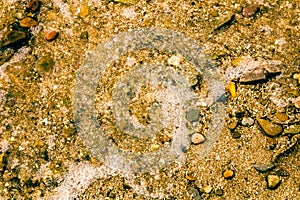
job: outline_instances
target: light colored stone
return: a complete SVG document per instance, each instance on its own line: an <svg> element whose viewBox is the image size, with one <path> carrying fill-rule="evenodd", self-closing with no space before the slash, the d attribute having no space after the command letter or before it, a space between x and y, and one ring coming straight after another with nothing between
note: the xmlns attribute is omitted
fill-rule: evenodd
<svg viewBox="0 0 300 200"><path fill-rule="evenodd" d="M179 66L183 59L181 56L177 55L172 55L168 60L168 64L171 65L175 66Z"/></svg>
<svg viewBox="0 0 300 200"><path fill-rule="evenodd" d="M203 187L203 191L208 194L212 191L213 188L209 185Z"/></svg>
<svg viewBox="0 0 300 200"><path fill-rule="evenodd" d="M192 135L191 140L193 144L199 144L205 141L205 138L202 134L196 133Z"/></svg>
<svg viewBox="0 0 300 200"><path fill-rule="evenodd" d="M279 176L275 175L268 175L267 178L267 187L270 189L275 189L279 186L280 182L280 180Z"/></svg>
<svg viewBox="0 0 300 200"><path fill-rule="evenodd" d="M254 123L254 119L250 117L243 117L242 121L241 122L243 126L252 126Z"/></svg>

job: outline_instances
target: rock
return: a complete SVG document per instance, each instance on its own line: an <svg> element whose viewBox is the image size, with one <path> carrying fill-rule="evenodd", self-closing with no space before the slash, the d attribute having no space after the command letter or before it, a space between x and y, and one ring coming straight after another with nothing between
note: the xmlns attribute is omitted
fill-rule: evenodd
<svg viewBox="0 0 300 200"><path fill-rule="evenodd" d="M178 66L179 66L183 59L181 56L177 55L173 55L167 60L169 61L167 61L169 65Z"/></svg>
<svg viewBox="0 0 300 200"><path fill-rule="evenodd" d="M58 36L58 32L56 31L49 31L51 32L47 32L45 35L45 39L48 41L52 41L55 40Z"/></svg>
<svg viewBox="0 0 300 200"><path fill-rule="evenodd" d="M20 26L22 27L31 28L29 27L34 27L38 25L38 22L33 19L29 17L27 17L23 19L20 21Z"/></svg>
<svg viewBox="0 0 300 200"><path fill-rule="evenodd" d="M190 188L188 191L188 192L190 195L191 199L199 200L202 199L200 195L198 190L195 188Z"/></svg>
<svg viewBox="0 0 300 200"><path fill-rule="evenodd" d="M291 125L284 130L284 134L287 135L292 135L299 134L300 132L300 124L294 124L292 125Z"/></svg>
<svg viewBox="0 0 300 200"><path fill-rule="evenodd" d="M287 114L285 113L279 112L278 111L275 115L276 118L282 122L285 122L289 120L287 119L289 119Z"/></svg>
<svg viewBox="0 0 300 200"><path fill-rule="evenodd" d="M39 72L48 72L52 70L55 64L54 60L48 55L42 57L38 60L37 65L36 67Z"/></svg>
<svg viewBox="0 0 300 200"><path fill-rule="evenodd" d="M244 83L249 83L257 81L265 80L267 78L266 74L267 76L267 71L263 68L256 68L256 69L243 73L239 78L239 82Z"/></svg>
<svg viewBox="0 0 300 200"><path fill-rule="evenodd" d="M300 108L300 96L299 96L295 99L294 104L296 108Z"/></svg>
<svg viewBox="0 0 300 200"><path fill-rule="evenodd" d="M241 137L241 133L238 131L234 131L232 134L232 138L237 139Z"/></svg>
<svg viewBox="0 0 300 200"><path fill-rule="evenodd" d="M233 98L237 97L236 88L235 83L234 82L230 82L226 87L226 88L228 91L231 97Z"/></svg>
<svg viewBox="0 0 300 200"><path fill-rule="evenodd" d="M203 187L203 191L207 194L209 194L212 190L213 188L209 185Z"/></svg>
<svg viewBox="0 0 300 200"><path fill-rule="evenodd" d="M130 5L135 4L138 2L140 1L138 0L111 0L114 2L120 3L128 5L132 4Z"/></svg>
<svg viewBox="0 0 300 200"><path fill-rule="evenodd" d="M272 162L271 164L255 164L254 167L256 170L263 173L271 170L275 168L275 166Z"/></svg>
<svg viewBox="0 0 300 200"><path fill-rule="evenodd" d="M191 138L192 143L195 144L199 144L205 141L205 137L201 134L197 133L194 133Z"/></svg>
<svg viewBox="0 0 300 200"><path fill-rule="evenodd" d="M198 109L192 109L188 111L187 111L186 115L186 119L191 122L195 122L199 120L200 116L200 113Z"/></svg>
<svg viewBox="0 0 300 200"><path fill-rule="evenodd" d="M32 0L28 2L27 1L26 8L27 9L28 9L32 11L37 11L39 7L39 1L37 0Z"/></svg>
<svg viewBox="0 0 300 200"><path fill-rule="evenodd" d="M234 171L232 170L225 170L223 173L223 177L226 179L232 179L234 176Z"/></svg>
<svg viewBox="0 0 300 200"><path fill-rule="evenodd" d="M242 121L241 122L243 126L252 126L254 123L255 122L254 119L253 119L250 117L243 117Z"/></svg>
<svg viewBox="0 0 300 200"><path fill-rule="evenodd" d="M79 17L84 18L86 18L89 14L89 8L87 3L83 3L85 4L80 5L79 10L79 15L78 13Z"/></svg>
<svg viewBox="0 0 300 200"><path fill-rule="evenodd" d="M233 130L237 127L238 123L238 121L239 120L235 119L233 121L228 124L228 128L231 130Z"/></svg>
<svg viewBox="0 0 300 200"><path fill-rule="evenodd" d="M22 31L21 31L11 30L13 31L9 31L5 33L4 34L3 38L0 41L0 48L20 42L26 39L26 33Z"/></svg>
<svg viewBox="0 0 300 200"><path fill-rule="evenodd" d="M216 189L215 191L215 195L220 196L222 196L224 193L222 189Z"/></svg>
<svg viewBox="0 0 300 200"><path fill-rule="evenodd" d="M243 9L243 16L246 17L251 17L255 15L259 10L260 6L257 4L252 4L248 6Z"/></svg>
<svg viewBox="0 0 300 200"><path fill-rule="evenodd" d="M267 136L274 137L279 135L283 130L282 126L275 124L267 120L263 119L257 119L258 122L260 126Z"/></svg>
<svg viewBox="0 0 300 200"><path fill-rule="evenodd" d="M279 186L280 182L280 180L279 176L275 175L268 175L267 178L267 185L268 189L275 189Z"/></svg>
<svg viewBox="0 0 300 200"><path fill-rule="evenodd" d="M214 25L214 30L218 30L225 26L226 26L232 23L230 22L233 22L235 17L235 14L231 12L229 12L229 13L220 18L216 23L215 27Z"/></svg>
<svg viewBox="0 0 300 200"><path fill-rule="evenodd" d="M190 174L188 174L186 175L186 179L188 179L190 181L195 181L198 179L196 177Z"/></svg>

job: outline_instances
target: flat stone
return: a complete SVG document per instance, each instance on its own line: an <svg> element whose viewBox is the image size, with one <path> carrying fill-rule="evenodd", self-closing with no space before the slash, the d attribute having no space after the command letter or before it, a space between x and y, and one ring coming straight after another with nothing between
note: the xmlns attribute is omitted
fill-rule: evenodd
<svg viewBox="0 0 300 200"><path fill-rule="evenodd" d="M55 64L54 60L50 57L52 56L47 55L42 57L38 60L37 65L38 66L36 66L40 73L41 72L48 72L52 70Z"/></svg>
<svg viewBox="0 0 300 200"><path fill-rule="evenodd" d="M275 166L272 162L271 164L255 164L254 167L256 170L263 173L271 170L275 168Z"/></svg>
<svg viewBox="0 0 300 200"><path fill-rule="evenodd" d="M199 144L205 141L205 138L202 134L196 133L192 135L191 140L193 144Z"/></svg>
<svg viewBox="0 0 300 200"><path fill-rule="evenodd" d="M225 170L223 173L223 177L226 179L230 179L234 177L234 171L232 170Z"/></svg>
<svg viewBox="0 0 300 200"><path fill-rule="evenodd" d="M38 22L33 19L29 17L27 17L23 19L20 21L20 26L22 27L31 28L29 27L34 27L38 25Z"/></svg>
<svg viewBox="0 0 300 200"><path fill-rule="evenodd" d="M186 119L191 122L195 122L199 120L200 116L200 114L199 110L195 109L190 109L192 110L187 111L186 115Z"/></svg>
<svg viewBox="0 0 300 200"><path fill-rule="evenodd" d="M252 126L254 123L255 122L253 118L249 117L243 117L242 121L241 122L243 126Z"/></svg>
<svg viewBox="0 0 300 200"><path fill-rule="evenodd" d="M265 80L267 77L267 71L263 68L256 68L256 69L243 73L239 78L239 82L244 83L249 83L257 81Z"/></svg>
<svg viewBox="0 0 300 200"><path fill-rule="evenodd" d="M280 182L280 177L276 175L268 175L267 178L267 185L268 189L275 189L279 186Z"/></svg>
<svg viewBox="0 0 300 200"><path fill-rule="evenodd" d="M3 37L0 41L0 48L6 46L14 44L23 40L26 39L26 33L22 31L11 30L13 31L9 31L5 33Z"/></svg>
<svg viewBox="0 0 300 200"><path fill-rule="evenodd" d="M274 137L280 135L283 130L282 126L275 124L267 120L263 119L257 119L258 122L260 126L263 130L267 136Z"/></svg>

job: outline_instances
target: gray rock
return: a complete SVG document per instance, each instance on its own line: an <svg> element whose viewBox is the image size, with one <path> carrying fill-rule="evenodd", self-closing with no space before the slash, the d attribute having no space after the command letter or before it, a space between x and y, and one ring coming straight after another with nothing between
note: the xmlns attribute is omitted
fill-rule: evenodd
<svg viewBox="0 0 300 200"><path fill-rule="evenodd" d="M275 168L275 166L272 162L271 164L255 164L254 167L256 170L263 173L271 170Z"/></svg>
<svg viewBox="0 0 300 200"><path fill-rule="evenodd" d="M186 119L191 122L195 122L199 120L200 116L200 114L199 110L195 109L190 109L192 110L187 111L186 115Z"/></svg>

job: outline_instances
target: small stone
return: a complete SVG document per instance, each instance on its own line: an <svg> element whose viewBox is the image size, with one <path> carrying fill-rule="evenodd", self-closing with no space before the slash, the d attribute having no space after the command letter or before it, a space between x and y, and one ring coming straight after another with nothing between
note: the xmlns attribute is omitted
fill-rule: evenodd
<svg viewBox="0 0 300 200"><path fill-rule="evenodd" d="M285 113L279 112L278 111L275 115L276 118L282 122L286 122L289 118L287 114Z"/></svg>
<svg viewBox="0 0 300 200"><path fill-rule="evenodd" d="M238 131L234 131L232 134L232 138L237 139L241 137L241 133Z"/></svg>
<svg viewBox="0 0 300 200"><path fill-rule="evenodd" d="M9 31L5 33L4 34L3 38L1 38L0 43L0 48L6 46L14 44L26 39L26 33L22 31L21 31L11 30L13 31Z"/></svg>
<svg viewBox="0 0 300 200"><path fill-rule="evenodd" d="M173 55L167 60L169 61L167 61L169 65L178 66L179 66L183 59L181 56L177 55Z"/></svg>
<svg viewBox="0 0 300 200"><path fill-rule="evenodd" d="M275 166L272 162L271 164L255 164L254 167L256 170L263 173L271 170L275 168Z"/></svg>
<svg viewBox="0 0 300 200"><path fill-rule="evenodd" d="M280 135L283 130L282 126L275 124L267 120L263 119L257 119L258 122L260 126L267 136L274 137Z"/></svg>
<svg viewBox="0 0 300 200"><path fill-rule="evenodd" d="M157 144L152 144L150 148L152 152L153 151L157 151L159 149L159 145Z"/></svg>
<svg viewBox="0 0 300 200"><path fill-rule="evenodd" d="M39 6L39 1L37 0L32 0L30 1L26 4L26 8L30 10L34 11L38 10Z"/></svg>
<svg viewBox="0 0 300 200"><path fill-rule="evenodd" d="M89 36L87 31L83 31L80 35L80 39L84 40L88 40L88 38Z"/></svg>
<svg viewBox="0 0 300 200"><path fill-rule="evenodd" d="M216 189L215 191L215 195L220 196L222 196L224 193L222 189Z"/></svg>
<svg viewBox="0 0 300 200"><path fill-rule="evenodd" d="M86 18L89 14L89 8L87 3L80 5L79 12L79 17L84 18Z"/></svg>
<svg viewBox="0 0 300 200"><path fill-rule="evenodd" d="M37 63L37 69L41 72L48 72L52 70L55 64L54 60L48 55L46 56L44 56L39 59Z"/></svg>
<svg viewBox="0 0 300 200"><path fill-rule="evenodd" d="M300 96L296 98L294 102L294 104L296 108L300 108Z"/></svg>
<svg viewBox="0 0 300 200"><path fill-rule="evenodd" d="M190 174L188 174L187 176L186 174L186 179L188 179L190 181L196 181L198 179L196 177Z"/></svg>
<svg viewBox="0 0 300 200"><path fill-rule="evenodd" d="M248 6L243 9L243 16L247 17L251 17L255 15L259 10L260 6L257 4L252 4Z"/></svg>
<svg viewBox="0 0 300 200"><path fill-rule="evenodd" d="M213 188L209 185L203 187L203 191L207 194L209 194L212 190Z"/></svg>
<svg viewBox="0 0 300 200"><path fill-rule="evenodd" d="M231 97L233 98L237 97L236 88L235 83L234 82L230 82L226 87L226 88L228 91Z"/></svg>
<svg viewBox="0 0 300 200"><path fill-rule="evenodd" d="M229 12L229 13L220 18L221 19L217 22L216 23L215 27L214 25L214 30L216 30L221 29L221 28L230 24L234 21L235 15L233 12Z"/></svg>
<svg viewBox="0 0 300 200"><path fill-rule="evenodd" d="M256 69L249 71L246 72L242 74L239 78L239 82L244 83L250 83L252 82L265 80L267 78L266 74L267 76L267 71L263 68L256 68Z"/></svg>
<svg viewBox="0 0 300 200"><path fill-rule="evenodd" d="M280 180L279 176L275 175L268 175L267 178L267 185L268 189L275 189L279 186L280 182Z"/></svg>
<svg viewBox="0 0 300 200"><path fill-rule="evenodd" d="M205 141L205 138L202 134L196 133L192 135L191 140L193 144L199 144Z"/></svg>
<svg viewBox="0 0 300 200"><path fill-rule="evenodd" d="M255 122L253 118L249 117L243 117L242 121L241 122L243 126L252 126L254 123Z"/></svg>
<svg viewBox="0 0 300 200"><path fill-rule="evenodd" d="M58 32L56 31L49 31L51 32L47 32L45 35L45 39L48 41L52 41L55 40L58 36Z"/></svg>
<svg viewBox="0 0 300 200"><path fill-rule="evenodd" d="M237 127L238 123L238 120L235 120L233 121L228 124L228 128L231 130L233 130Z"/></svg>
<svg viewBox="0 0 300 200"><path fill-rule="evenodd" d="M291 125L284 130L284 134L287 135L292 135L299 134L300 132L300 124L294 124L292 125Z"/></svg>
<svg viewBox="0 0 300 200"><path fill-rule="evenodd" d="M186 119L191 122L195 122L199 120L200 116L200 114L199 110L195 109L190 109L192 110L187 111L186 115Z"/></svg>
<svg viewBox="0 0 300 200"><path fill-rule="evenodd" d="M29 27L34 27L38 25L38 22L33 19L29 17L27 17L23 19L20 21L20 26L22 27L31 28Z"/></svg>
<svg viewBox="0 0 300 200"><path fill-rule="evenodd" d="M136 4L139 0L111 0L114 2L120 3L128 5Z"/></svg>
<svg viewBox="0 0 300 200"><path fill-rule="evenodd" d="M225 170L223 173L223 177L226 179L230 179L234 177L234 171L232 170Z"/></svg>

